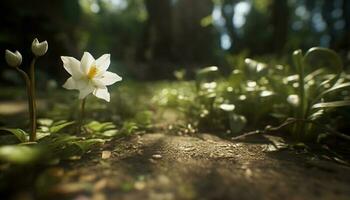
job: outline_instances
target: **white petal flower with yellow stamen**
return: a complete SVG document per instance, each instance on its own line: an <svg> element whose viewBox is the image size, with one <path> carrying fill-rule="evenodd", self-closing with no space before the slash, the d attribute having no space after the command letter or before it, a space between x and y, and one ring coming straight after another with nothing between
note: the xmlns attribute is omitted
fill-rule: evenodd
<svg viewBox="0 0 350 200"><path fill-rule="evenodd" d="M108 103L110 100L110 95L106 86L108 86L122 80L120 76L114 73L107 71L110 64L110 54L104 54L99 58L95 60L92 55L88 52L84 52L83 56L80 61L72 57L65 56L61 56L65 70L72 76L64 83L63 87L69 90L80 90L79 98L83 99L91 93L97 97L106 100Z"/></svg>

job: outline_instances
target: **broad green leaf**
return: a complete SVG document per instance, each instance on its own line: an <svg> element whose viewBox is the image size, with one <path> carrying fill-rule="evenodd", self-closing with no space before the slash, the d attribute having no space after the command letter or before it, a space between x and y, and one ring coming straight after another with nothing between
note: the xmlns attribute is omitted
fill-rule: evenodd
<svg viewBox="0 0 350 200"><path fill-rule="evenodd" d="M24 131L20 129L4 128L0 128L0 130L6 131L11 133L21 142L27 142L28 140L28 134Z"/></svg>
<svg viewBox="0 0 350 200"><path fill-rule="evenodd" d="M93 121L85 125L85 127L93 131L94 132L101 132L112 129L114 129L117 127L111 122L106 122L102 123L97 121Z"/></svg>
<svg viewBox="0 0 350 200"><path fill-rule="evenodd" d="M78 140L79 138L76 136L74 136L66 134L53 134L46 136L38 140L38 143L42 145L48 146L51 148L58 148L67 144Z"/></svg>
<svg viewBox="0 0 350 200"><path fill-rule="evenodd" d="M72 143L75 144L84 152L82 153L85 153L92 149L94 146L102 144L106 141L102 139L88 139L86 140L79 141Z"/></svg>
<svg viewBox="0 0 350 200"><path fill-rule="evenodd" d="M337 107L350 106L350 100L344 100L342 101L338 101L328 102L318 103L312 106L313 109L324 108L330 108Z"/></svg>
<svg viewBox="0 0 350 200"><path fill-rule="evenodd" d="M50 135L51 133L48 131L38 131L37 134L37 140L39 140Z"/></svg>
<svg viewBox="0 0 350 200"><path fill-rule="evenodd" d="M52 133L56 133L66 127L75 123L76 122L69 122L61 121L61 123L56 123L58 124L54 123L49 129L51 134Z"/></svg>
<svg viewBox="0 0 350 200"><path fill-rule="evenodd" d="M118 134L118 130L117 129L113 129L111 130L104 131L98 135L106 137L112 137L117 135Z"/></svg>
<svg viewBox="0 0 350 200"><path fill-rule="evenodd" d="M40 125L48 127L52 125L54 123L52 119L42 118L37 120L38 125Z"/></svg>
<svg viewBox="0 0 350 200"><path fill-rule="evenodd" d="M139 128L135 122L125 122L124 121L123 126L120 131L121 133L125 135L129 135L133 133L135 131L139 129Z"/></svg>
<svg viewBox="0 0 350 200"><path fill-rule="evenodd" d="M34 147L15 145L7 145L9 146L4 146L0 147L0 160L5 162L9 162L15 164L24 164L31 163L37 160L41 157L40 149Z"/></svg>

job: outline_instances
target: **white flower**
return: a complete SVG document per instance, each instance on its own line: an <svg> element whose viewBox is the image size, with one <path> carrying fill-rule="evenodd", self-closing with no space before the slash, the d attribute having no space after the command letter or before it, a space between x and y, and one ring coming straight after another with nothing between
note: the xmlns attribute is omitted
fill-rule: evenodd
<svg viewBox="0 0 350 200"><path fill-rule="evenodd" d="M38 39L36 38L35 38L32 43L31 49L34 55L37 56L42 56L46 53L48 49L48 45L47 41L44 41L39 43Z"/></svg>
<svg viewBox="0 0 350 200"><path fill-rule="evenodd" d="M70 90L80 90L79 98L83 99L91 93L97 97L106 100L108 103L110 100L110 95L106 86L112 85L113 83L123 80L120 76L112 72L106 71L110 64L110 54L105 54L96 60L93 57L90 53L84 52L83 56L80 61L72 57L61 56L65 70L72 76L64 83L63 87Z"/></svg>
<svg viewBox="0 0 350 200"><path fill-rule="evenodd" d="M22 56L19 51L12 52L8 50L6 50L5 53L5 59L8 65L12 67L19 67L22 62Z"/></svg>

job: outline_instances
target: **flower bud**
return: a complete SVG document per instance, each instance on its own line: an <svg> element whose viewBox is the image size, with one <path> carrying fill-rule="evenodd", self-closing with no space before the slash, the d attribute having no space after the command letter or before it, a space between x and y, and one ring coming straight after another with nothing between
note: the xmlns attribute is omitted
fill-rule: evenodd
<svg viewBox="0 0 350 200"><path fill-rule="evenodd" d="M12 67L19 67L22 62L22 56L19 51L12 52L8 50L6 50L5 53L5 59L8 65Z"/></svg>
<svg viewBox="0 0 350 200"><path fill-rule="evenodd" d="M36 38L35 38L32 43L32 45L31 49L34 55L37 56L42 56L46 53L48 49L48 45L47 41L44 41L39 43L38 39Z"/></svg>

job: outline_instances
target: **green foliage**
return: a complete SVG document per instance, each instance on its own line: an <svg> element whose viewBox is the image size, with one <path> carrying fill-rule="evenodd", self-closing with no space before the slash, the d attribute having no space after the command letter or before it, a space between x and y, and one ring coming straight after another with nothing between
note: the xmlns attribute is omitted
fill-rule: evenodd
<svg viewBox="0 0 350 200"><path fill-rule="evenodd" d="M32 164L34 163L41 158L43 152L38 148L36 146L35 148L30 146L20 145L10 145L6 146L1 146L0 149L0 160L1 162L5 162L13 164Z"/></svg>
<svg viewBox="0 0 350 200"><path fill-rule="evenodd" d="M329 121L326 110L339 107L350 106L350 101L345 99L333 101L327 101L332 95L332 93L340 92L350 86L350 82L342 78L342 73L343 65L339 56L333 51L329 49L317 47L311 48L303 57L301 50L295 51L293 56L298 75L298 91L299 103L297 106L297 113L295 117L306 121L301 121L297 123L293 130L294 137L301 141L310 140L315 140L318 134L319 129L312 124L305 124L307 120L317 121L322 120L325 122Z"/></svg>
<svg viewBox="0 0 350 200"><path fill-rule="evenodd" d="M24 131L20 129L3 128L2 128L0 128L0 131L4 131L9 132L15 136L19 141L23 143L23 142L27 142L28 140L28 133L27 133Z"/></svg>
<svg viewBox="0 0 350 200"><path fill-rule="evenodd" d="M103 123L97 121L93 121L83 126L86 128L87 132L93 135L93 136L106 137L108 137L107 138L116 136L118 134L118 130L117 130L115 125L111 122L107 122Z"/></svg>
<svg viewBox="0 0 350 200"><path fill-rule="evenodd" d="M197 71L193 81L185 81L186 71L182 70L174 73L178 81L174 82L163 82L143 84L130 83L115 90L112 94L112 102L107 105L102 105L96 100L88 101L85 121L80 132L76 132L76 123L70 120L76 116L76 104L71 102L69 98L57 91L53 98L60 99L61 104L50 104L48 111L43 114L44 118L38 120L38 136L36 142L28 142L28 134L23 130L16 128L0 128L0 165L7 166L31 166L56 164L63 160L77 160L113 139L156 130L165 130L177 134L193 134L199 132L208 132L217 134L221 136L236 136L250 130L260 129L266 127L264 131L279 131L283 133L290 132L297 142L294 148L306 148L300 142L310 141L324 142L332 134L346 139L350 137L338 132L339 122L339 115L346 123L350 118L349 112L343 107L349 105L350 76L342 71L343 67L340 59L333 51L322 48L312 48L305 55L300 51L296 51L293 56L294 65L286 64L281 65L284 61L262 58L255 59L247 58L245 53L227 58L233 65L229 71L215 66L206 67ZM0 172L4 172L9 169L1 168ZM276 127L269 126L273 124L280 124Z"/></svg>
<svg viewBox="0 0 350 200"><path fill-rule="evenodd" d="M65 120L60 120L60 121L53 123L49 128L49 132L52 133L56 133L68 126L69 126L75 123L76 122L68 122Z"/></svg>
<svg viewBox="0 0 350 200"><path fill-rule="evenodd" d="M316 47L310 49L304 56L301 51L296 51L293 56L294 68L287 64L282 65L274 59L263 62L248 58L244 58L246 54L230 57L230 61L235 65L230 74L226 75L216 66L207 67L200 70L196 73L195 81L184 81L166 85L160 90L156 92L153 101L164 109L172 109L183 114L182 125L191 124L200 131L212 131L222 135L223 133L238 134L247 129L263 128L268 124L278 124L290 118L297 119L288 124L296 124L289 130L296 141L316 141L318 136L330 130L323 126L315 125L320 124L337 127L337 120L331 118L335 112L342 112L337 108L349 105L348 91L350 87L349 76L342 71L343 67L341 60L333 50ZM291 127L284 125L280 127Z"/></svg>

